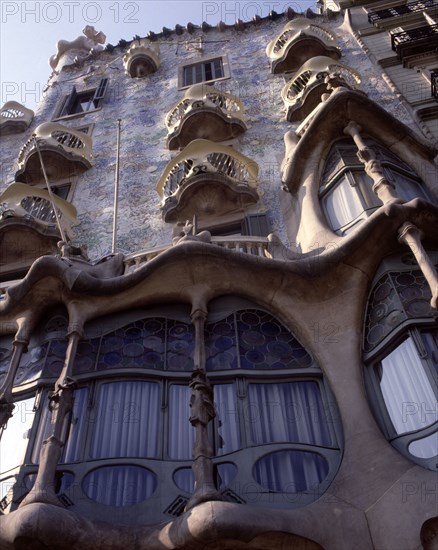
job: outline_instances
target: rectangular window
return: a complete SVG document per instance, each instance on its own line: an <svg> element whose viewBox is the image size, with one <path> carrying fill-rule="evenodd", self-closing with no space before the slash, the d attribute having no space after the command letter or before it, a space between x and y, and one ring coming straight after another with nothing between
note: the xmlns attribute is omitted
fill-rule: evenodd
<svg viewBox="0 0 438 550"><path fill-rule="evenodd" d="M271 231L269 222L266 214L249 214L243 218L222 223L218 223L211 226L200 224L199 228L203 230L206 229L210 232L212 236L244 236L265 237L269 235Z"/></svg>
<svg viewBox="0 0 438 550"><path fill-rule="evenodd" d="M99 108L104 97L108 86L108 79L106 78L101 80L97 88L81 92L77 92L75 85L70 94L63 99L61 106L55 118L60 118L73 115L83 114L87 112L93 111Z"/></svg>
<svg viewBox="0 0 438 550"><path fill-rule="evenodd" d="M179 67L178 82L179 88L183 88L191 86L198 83L206 82L211 82L231 77L230 76L229 65L226 57L223 56L219 57L212 57L192 64L182 65Z"/></svg>

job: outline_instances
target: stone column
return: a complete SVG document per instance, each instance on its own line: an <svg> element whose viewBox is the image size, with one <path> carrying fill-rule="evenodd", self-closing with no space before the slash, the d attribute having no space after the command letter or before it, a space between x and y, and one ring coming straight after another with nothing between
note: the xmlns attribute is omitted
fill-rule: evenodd
<svg viewBox="0 0 438 550"><path fill-rule="evenodd" d="M399 230L399 241L407 245L412 251L423 274L426 279L431 291L432 297L430 303L433 308L438 309L438 276L436 270L422 244L421 239L422 235L420 230L415 225L410 222L406 222Z"/></svg>
<svg viewBox="0 0 438 550"><path fill-rule="evenodd" d="M213 449L208 436L208 424L215 416L213 389L210 383L206 372L205 361L204 329L207 312L201 309L197 309L192 312L192 319L195 329L195 340L194 367L189 385L192 391L190 404L191 410L190 422L195 428L195 441L193 451L193 462L192 467L195 482L194 491L185 509L189 509L205 501L222 500L222 496L215 487L213 470L214 466L212 461Z"/></svg>
<svg viewBox="0 0 438 550"><path fill-rule="evenodd" d="M22 355L27 349L28 341L20 340L16 338L13 342L13 351L7 375L0 389L0 429L4 427L13 414L14 406L12 400L12 390L13 384L16 374Z"/></svg>
<svg viewBox="0 0 438 550"><path fill-rule="evenodd" d="M32 489L19 506L22 507L35 502L52 504L62 506L55 492L56 469L59 462L64 444L63 435L65 423L68 419L73 407L73 397L74 381L72 377L72 371L78 343L82 336L82 327L75 324L69 326L68 335L68 344L63 368L53 390L49 395L49 408L51 412L51 432L48 438L43 442L40 454L40 462L36 480Z"/></svg>
<svg viewBox="0 0 438 550"><path fill-rule="evenodd" d="M27 351L30 334L30 314L26 317L17 319L18 328L13 343L13 350L7 374L0 388L0 429L4 427L12 415L14 408L12 400L12 391L13 385L16 375L23 353Z"/></svg>
<svg viewBox="0 0 438 550"><path fill-rule="evenodd" d="M397 199L401 202L403 202L396 194L394 185L385 178L380 161L377 160L375 151L371 147L367 146L360 135L361 128L355 121L350 121L348 125L344 129L344 133L352 137L358 149L357 156L359 160L363 163L366 174L371 177L374 183L372 188L375 193L384 204L390 201Z"/></svg>

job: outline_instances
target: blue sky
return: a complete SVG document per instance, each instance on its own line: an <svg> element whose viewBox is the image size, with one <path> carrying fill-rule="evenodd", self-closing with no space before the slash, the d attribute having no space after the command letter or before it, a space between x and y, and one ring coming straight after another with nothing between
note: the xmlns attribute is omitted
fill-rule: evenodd
<svg viewBox="0 0 438 550"><path fill-rule="evenodd" d="M266 16L272 10L282 14L290 5L295 11L300 11L315 4L313 0L288 1L284 0L244 0L237 2L233 1L175 0L168 1L140 0L133 1L123 0L101 0L97 1L79 0L54 0L34 1L2 0L0 4L1 14L1 47L0 51L1 71L1 105L10 100L15 100L33 109L41 95L50 73L48 58L56 52L56 43L61 39L72 40L81 34L85 25L92 25L99 31L103 31L107 37L107 42L116 45L120 39L130 40L135 35L146 36L149 31L160 32L163 26L173 28L178 23L184 27L189 22L199 25L204 21L212 25L216 24L221 20L228 24L234 23L236 19L250 20L254 15Z"/></svg>

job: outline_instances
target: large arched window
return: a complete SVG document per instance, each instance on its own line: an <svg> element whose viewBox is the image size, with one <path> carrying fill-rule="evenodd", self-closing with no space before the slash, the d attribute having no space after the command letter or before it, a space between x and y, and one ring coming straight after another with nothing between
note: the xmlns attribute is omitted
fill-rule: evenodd
<svg viewBox="0 0 438 550"><path fill-rule="evenodd" d="M364 167L357 157L357 147L352 139L341 139L333 144L326 161L320 187L320 198L322 207L328 222L333 231L344 236L383 204L372 189L373 181L365 172ZM368 139L367 143L376 153L377 158L381 163L385 177L394 185L397 196L406 201L411 200L416 197L425 197L426 195L421 185L421 181L409 166L387 149Z"/></svg>
<svg viewBox="0 0 438 550"><path fill-rule="evenodd" d="M437 470L438 443L438 312L430 307L431 292L424 277L407 255L404 260L388 259L378 272L370 294L365 322L364 356L367 366L366 377L370 399L377 419L385 434L395 447L412 460L431 470ZM438 264L438 252L430 255Z"/></svg>
<svg viewBox="0 0 438 550"><path fill-rule="evenodd" d="M122 518L125 509L137 505L149 522L159 521L182 512L193 490L192 455L195 432L189 421L191 391L189 384L193 363L195 337L188 306L168 306L99 319L87 325L84 339L79 346L74 368L77 385L74 394L74 408L65 430L67 438L59 465L60 480L58 489L63 500L98 518L101 505L117 507ZM213 387L216 416L209 426L217 488L227 500L260 506L291 507L302 506L318 498L325 490L337 471L341 456L339 427L335 421L332 396L315 361L286 327L271 314L243 300L232 297L214 300L210 305L204 336L208 375ZM59 375L67 343L58 330L39 344L41 361L38 365L39 379L34 385L41 386L29 445L22 468L12 471L21 484L21 495L33 484L42 442L49 434L50 422L47 401L48 385ZM22 372L16 387L17 394L30 384ZM16 490L16 501L20 496L20 490Z"/></svg>

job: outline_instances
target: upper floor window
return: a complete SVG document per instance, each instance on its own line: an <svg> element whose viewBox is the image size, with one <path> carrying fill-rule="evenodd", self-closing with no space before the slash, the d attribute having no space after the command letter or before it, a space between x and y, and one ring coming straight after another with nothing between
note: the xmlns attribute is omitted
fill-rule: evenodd
<svg viewBox="0 0 438 550"><path fill-rule="evenodd" d="M96 110L99 108L104 97L108 86L108 79L104 78L100 82L97 88L80 92L77 91L74 85L71 93L62 100L60 107L57 112L56 118L61 118L73 115L77 115L84 114L88 112Z"/></svg>
<svg viewBox="0 0 438 550"><path fill-rule="evenodd" d="M183 65L179 67L178 82L179 88L183 88L191 86L195 84L205 82L205 83L223 79L230 77L229 65L226 56L221 56L219 57L213 57L196 62L197 63Z"/></svg>
<svg viewBox="0 0 438 550"><path fill-rule="evenodd" d="M395 260L388 260L377 277L370 295L365 323L364 357L367 365L366 379L371 402L376 416L386 436L398 450L419 464L433 470L437 469L438 443L438 328L435 313L429 303L431 296L429 287L421 271ZM434 254L434 259L437 264L438 255Z"/></svg>
<svg viewBox="0 0 438 550"><path fill-rule="evenodd" d="M395 17L405 16L412 13L422 12L428 8L432 8L436 6L435 0L415 0L413 1L393 6L379 10L368 10L368 21L373 24L380 22L382 20Z"/></svg>
<svg viewBox="0 0 438 550"><path fill-rule="evenodd" d="M357 157L357 148L352 139L343 139L338 141L332 146L325 164L320 187L320 198L322 207L331 228L340 235L344 235L353 229L379 207L383 204L372 189L373 181L365 172L364 167ZM407 164L402 161L389 150L370 140L367 140L376 153L377 158L380 162L385 176L389 182L395 185L396 194L407 202L416 197L427 197L421 185L421 181Z"/></svg>

